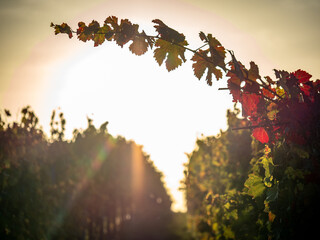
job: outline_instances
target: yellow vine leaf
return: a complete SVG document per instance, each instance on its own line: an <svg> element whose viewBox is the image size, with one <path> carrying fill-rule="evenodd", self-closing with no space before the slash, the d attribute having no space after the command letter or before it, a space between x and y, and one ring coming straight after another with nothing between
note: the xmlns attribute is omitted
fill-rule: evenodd
<svg viewBox="0 0 320 240"><path fill-rule="evenodd" d="M186 60L184 54L185 50L186 49L182 47L188 45L189 44L185 41L184 41L178 44L176 44L160 39L158 39L155 44L156 48L157 47L154 51L154 57L160 66L161 66L164 61L165 60L167 71L171 71L175 69L182 64L182 60L184 63Z"/></svg>
<svg viewBox="0 0 320 240"><path fill-rule="evenodd" d="M194 71L195 76L200 80L204 73L207 68L207 74L206 78L207 84L211 86L212 84L212 75L213 73L218 81L221 77L222 79L222 74L221 70L217 68L217 66L212 63L207 59L208 57L206 56L208 52L208 50L205 51L199 50L198 53L193 56L191 60L195 62L192 66Z"/></svg>

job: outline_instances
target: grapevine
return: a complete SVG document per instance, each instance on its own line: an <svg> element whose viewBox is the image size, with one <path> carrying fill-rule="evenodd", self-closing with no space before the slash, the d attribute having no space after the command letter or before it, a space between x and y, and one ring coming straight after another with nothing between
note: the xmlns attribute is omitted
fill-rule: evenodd
<svg viewBox="0 0 320 240"><path fill-rule="evenodd" d="M253 136L262 143L273 143L283 136L288 142L306 143L311 135L312 130L306 128L311 120L318 117L319 113L314 108L319 105L319 99L320 81L311 81L311 75L300 69L292 73L281 70L275 70L276 81L268 76L262 78L259 73L259 67L251 61L249 70L237 59L232 51L227 49L211 34L199 33L199 38L204 44L196 49L190 49L184 35L169 27L158 19L153 20L154 25L157 35L148 35L143 31L139 31L139 25L131 23L128 19L119 19L114 16L109 16L102 26L94 19L88 26L83 22L78 22L78 30L73 30L66 22L59 25L51 23L51 27L55 28L55 34L66 33L71 39L75 34L80 41L93 41L95 48L107 41L114 41L121 47L129 43L129 49L133 54L142 55L152 48L155 59L160 66L164 63L168 71L172 71L186 62L185 54L186 50L193 53L191 60L194 74L199 80L205 76L207 84L212 87L212 75L218 80L222 78L224 73L227 78L227 88L233 96L233 101L242 103L242 113L250 122L249 128L253 129ZM231 55L231 60L226 62L226 53Z"/></svg>

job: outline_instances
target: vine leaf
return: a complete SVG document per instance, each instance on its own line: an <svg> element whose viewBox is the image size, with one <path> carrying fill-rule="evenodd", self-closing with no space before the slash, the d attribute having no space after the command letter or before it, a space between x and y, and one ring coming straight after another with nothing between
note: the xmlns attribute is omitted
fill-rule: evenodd
<svg viewBox="0 0 320 240"><path fill-rule="evenodd" d="M256 80L261 78L259 74L259 70L257 65L253 62L250 62L250 69L248 70L243 67L243 70L247 76L246 75L245 82L244 91L250 93L254 93L258 94L260 90L260 86L257 82Z"/></svg>
<svg viewBox="0 0 320 240"><path fill-rule="evenodd" d="M118 18L114 16L108 16L110 17L106 18L105 22L104 20L105 25L109 25L108 24L112 26L110 27L112 27L114 31L118 31L120 27L118 23Z"/></svg>
<svg viewBox="0 0 320 240"><path fill-rule="evenodd" d="M262 127L258 127L253 130L252 134L256 139L262 143L268 143L269 141L269 137L267 131Z"/></svg>
<svg viewBox="0 0 320 240"><path fill-rule="evenodd" d="M84 42L88 41L89 40L93 40L94 38L94 34L97 33L100 27L100 24L96 21L93 20L88 26L83 22L79 22L78 25L79 28L77 29L78 39Z"/></svg>
<svg viewBox="0 0 320 240"><path fill-rule="evenodd" d="M207 73L206 80L208 85L212 86L212 75L213 73L218 81L221 77L222 79L222 74L221 70L217 68L217 66L213 64L210 60L207 55L209 51L210 50L198 50L198 52L190 59L195 62L192 66L194 71L195 76L200 80L202 77L206 69L207 69Z"/></svg>
<svg viewBox="0 0 320 240"><path fill-rule="evenodd" d="M51 23L51 25L49 25L55 29L55 35L59 34L60 33L64 33L68 34L69 38L72 38L73 36L72 31L69 25L65 23L63 23L60 25L58 25Z"/></svg>
<svg viewBox="0 0 320 240"><path fill-rule="evenodd" d="M137 37L136 35L132 43L129 47L130 51L135 54L141 56L139 55L143 55L148 49L148 42L146 42L146 38L142 36L138 35Z"/></svg>
<svg viewBox="0 0 320 240"><path fill-rule="evenodd" d="M250 63L250 68L248 72L248 78L253 81L257 81L256 80L261 78L261 77L259 73L259 69L257 65L252 61Z"/></svg>
<svg viewBox="0 0 320 240"><path fill-rule="evenodd" d="M221 44L216 38L212 37L212 34L208 34L207 37L207 43L209 44L209 48L212 61L215 65L226 71L225 62L224 63L225 57L225 49Z"/></svg>
<svg viewBox="0 0 320 240"><path fill-rule="evenodd" d="M310 84L310 78L313 76L308 73L300 69L296 71L293 74L298 81L300 86L301 91L307 96L310 96L310 91L312 87L312 84Z"/></svg>
<svg viewBox="0 0 320 240"><path fill-rule="evenodd" d="M309 79L313 76L311 75L305 71L304 71L300 69L298 70L293 73L296 78L299 79L299 83L305 83L309 81L311 80Z"/></svg>
<svg viewBox="0 0 320 240"><path fill-rule="evenodd" d="M117 29L119 31L115 31L114 37L113 37L116 42L119 46L124 47L122 46L131 40L134 40L135 35L139 34L138 33L138 27L140 27L136 24L132 24L128 19L122 19L120 25Z"/></svg>
<svg viewBox="0 0 320 240"><path fill-rule="evenodd" d="M191 60L195 62L192 66L194 71L195 76L200 80L204 73L207 68L207 73L206 80L208 85L212 86L212 75L213 73L218 81L221 77L222 79L222 74L221 70L216 67L218 67L226 71L225 61L225 50L219 41L210 34L206 36L202 31L199 34L200 39L206 43L210 47L206 50L198 50L194 55Z"/></svg>
<svg viewBox="0 0 320 240"><path fill-rule="evenodd" d="M268 87L262 89L262 95L271 99L273 99L275 96L276 90L273 88L269 86L266 86Z"/></svg>
<svg viewBox="0 0 320 240"><path fill-rule="evenodd" d="M159 34L161 38L169 42L176 43L181 43L185 41L185 36L181 33L180 33L173 29L169 27L160 20L158 19L151 21L156 24L154 27Z"/></svg>
<svg viewBox="0 0 320 240"><path fill-rule="evenodd" d="M233 97L233 102L237 102L241 100L241 79L232 71L227 71L229 72L225 75L230 78L227 81L228 88L230 92ZM233 65L232 66L233 68Z"/></svg>
<svg viewBox="0 0 320 240"><path fill-rule="evenodd" d="M242 94L242 102L241 100L243 111L243 115L246 116L256 116L258 111L258 108L260 101L263 98L259 95L254 93L250 94Z"/></svg>
<svg viewBox="0 0 320 240"><path fill-rule="evenodd" d="M102 44L105 40L107 36L110 31L111 30L109 26L106 25L102 27L94 34L93 38L94 44L95 47Z"/></svg>
<svg viewBox="0 0 320 240"><path fill-rule="evenodd" d="M250 174L248 179L246 181L244 185L248 188L248 194L254 198L259 197L265 190L265 186L263 182L263 179L259 176L252 174Z"/></svg>
<svg viewBox="0 0 320 240"><path fill-rule="evenodd" d="M185 50L186 49L182 47L188 45L189 44L185 41L184 41L178 45L173 43L171 43L162 39L158 39L155 43L156 48L157 47L154 51L154 57L160 66L161 66L164 60L165 60L167 70L170 71L175 69L182 64L182 60L184 63L186 60L184 54Z"/></svg>

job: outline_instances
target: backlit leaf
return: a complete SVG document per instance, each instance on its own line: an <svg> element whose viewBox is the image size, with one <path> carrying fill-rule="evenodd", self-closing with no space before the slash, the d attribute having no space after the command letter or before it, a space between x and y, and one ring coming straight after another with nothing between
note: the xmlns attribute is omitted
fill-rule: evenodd
<svg viewBox="0 0 320 240"><path fill-rule="evenodd" d="M262 127L258 127L253 130L253 133L252 133L255 138L262 143L267 143L269 142L269 138L268 134L264 128Z"/></svg>
<svg viewBox="0 0 320 240"><path fill-rule="evenodd" d="M261 78L259 74L259 70L257 65L252 61L250 63L250 68L248 72L248 78L253 81L257 81L256 80Z"/></svg>
<svg viewBox="0 0 320 240"><path fill-rule="evenodd" d="M268 86L269 87L263 88L262 87L262 92L263 96L273 99L275 96L275 89L272 88Z"/></svg>
<svg viewBox="0 0 320 240"><path fill-rule="evenodd" d="M170 28L160 20L158 19L151 21L157 25L153 26L155 27L161 38L167 41L175 43L183 43L185 40L185 36L182 34L171 28Z"/></svg>
<svg viewBox="0 0 320 240"><path fill-rule="evenodd" d="M260 86L257 82L256 80L261 78L259 74L259 70L257 65L253 62L250 62L250 69L248 70L243 67L243 71L244 71L246 76L245 81L244 91L248 92L249 93L254 93L258 94L260 90Z"/></svg>
<svg viewBox="0 0 320 240"><path fill-rule="evenodd" d="M85 23L83 22L79 22L78 25L79 28L77 29L78 39L84 42L85 42L91 39L92 36L86 31L84 30L88 28L87 27Z"/></svg>
<svg viewBox="0 0 320 240"><path fill-rule="evenodd" d="M240 101L241 97L241 89L240 84L241 86L241 81L233 72L229 71L227 74L227 76L230 78L227 80L228 88L233 97L233 102L237 102Z"/></svg>
<svg viewBox="0 0 320 240"><path fill-rule="evenodd" d="M276 215L271 212L268 212L268 220L271 222L273 222L276 216Z"/></svg>
<svg viewBox="0 0 320 240"><path fill-rule="evenodd" d="M201 31L199 34L200 39L203 41L209 42L208 41L208 40L205 34Z"/></svg>
<svg viewBox="0 0 320 240"><path fill-rule="evenodd" d="M118 23L118 18L114 16L110 16L104 21L105 25L110 25L113 29L114 31L118 31L120 27Z"/></svg>
<svg viewBox="0 0 320 240"><path fill-rule="evenodd" d="M305 71L304 71L300 69L298 70L293 73L295 77L299 80L299 83L305 83L309 81L312 76L313 75L311 75Z"/></svg>
<svg viewBox="0 0 320 240"><path fill-rule="evenodd" d="M160 66L161 66L164 60L166 60L166 67L168 71L174 70L176 68L182 64L182 60L184 63L186 60L184 55L185 49L186 48L180 47L188 45L186 41L185 41L179 44L181 45L181 46L171 43L161 39L158 39L155 44L156 48L157 47L154 51L154 57Z"/></svg>
<svg viewBox="0 0 320 240"><path fill-rule="evenodd" d="M214 65L215 65L226 71L225 64L225 49L221 44L216 38L212 37L212 34L208 34L207 37L207 41L209 45L210 57Z"/></svg>
<svg viewBox="0 0 320 240"><path fill-rule="evenodd" d="M131 52L137 55L141 55L145 53L147 51L149 43L146 41L146 38L142 36L136 36L133 41L129 48Z"/></svg>
<svg viewBox="0 0 320 240"><path fill-rule="evenodd" d="M138 25L134 24L132 24L129 20L125 19L123 20L121 20L121 25L120 23L119 29L114 35L114 39L119 46L124 47L122 46L131 40L133 40L136 34L137 36L138 32Z"/></svg>
<svg viewBox="0 0 320 240"><path fill-rule="evenodd" d="M241 104L242 102L243 115L246 116L254 116L257 114L258 108L259 103L262 98L260 95L253 93L251 94L244 94L242 95L242 99Z"/></svg>
<svg viewBox="0 0 320 240"><path fill-rule="evenodd" d="M267 186L271 187L271 186L267 184L270 184L273 178L272 173L273 175L274 166L272 157L263 156L260 161L260 165L261 163L265 171L265 176L264 181L266 185Z"/></svg>
<svg viewBox="0 0 320 240"><path fill-rule="evenodd" d="M201 50L197 50L199 51L195 54L194 55L191 60L195 62L192 66L194 71L195 76L200 80L206 70L207 70L207 74L206 78L207 84L211 86L212 84L212 75L213 73L218 81L221 77L222 79L222 74L221 70L217 68L217 65L213 64L206 54L208 54L208 50L205 51Z"/></svg>
<svg viewBox="0 0 320 240"><path fill-rule="evenodd" d="M83 22L79 22L78 25L79 28L77 29L78 39L85 42L89 40L94 40L95 44L94 46L100 45L99 44L99 42L103 43L104 35L102 34L100 34L96 36L96 33L103 30L100 30L100 24L96 21L93 20L88 26Z"/></svg>
<svg viewBox="0 0 320 240"><path fill-rule="evenodd" d="M248 187L248 194L254 198L259 197L264 192L266 187L265 186L261 177L253 174L250 174L249 177L244 184L247 189Z"/></svg>
<svg viewBox="0 0 320 240"><path fill-rule="evenodd" d="M63 23L60 25L56 25L52 23L51 24L50 26L54 28L55 30L55 35L59 34L60 33L64 33L68 34L69 38L72 38L73 34L72 35L72 31L69 25L65 23Z"/></svg>
<svg viewBox="0 0 320 240"><path fill-rule="evenodd" d="M252 133L255 138L262 143L267 143L269 142L269 138L268 134L264 128L262 127L258 127L253 130L253 133Z"/></svg>
<svg viewBox="0 0 320 240"><path fill-rule="evenodd" d="M273 103L270 103L267 108L267 116L269 120L275 120L276 118L276 116L279 111L277 108L277 104Z"/></svg>
<svg viewBox="0 0 320 240"><path fill-rule="evenodd" d="M104 26L100 28L97 32L98 33L95 33L93 37L94 45L95 47L102 44L105 40L106 38L106 34L110 31L110 27L108 26Z"/></svg>

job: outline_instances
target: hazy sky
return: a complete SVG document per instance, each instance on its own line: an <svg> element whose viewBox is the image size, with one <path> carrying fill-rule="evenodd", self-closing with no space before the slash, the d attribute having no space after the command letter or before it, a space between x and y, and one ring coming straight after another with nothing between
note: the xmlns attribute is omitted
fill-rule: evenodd
<svg viewBox="0 0 320 240"><path fill-rule="evenodd" d="M251 59L258 64L263 75L272 73L273 68L295 71L300 67L313 75L313 79L320 78L319 44L320 36L320 0L241 0L218 1L214 0L167 0L157 1L137 0L91 1L85 0L56 0L52 1L34 0L0 0L0 28L2 36L0 42L0 109L9 108L16 118L19 110L29 103L36 112L47 131L51 111L59 106L66 116L69 134L74 127L86 128L86 115L92 117L97 125L108 120L110 132L115 135L120 134L143 145L146 152L150 154L157 167L165 173L167 185L177 201L174 209L183 209L182 194L177 192L183 169L182 164L186 161L185 152L191 152L194 147L195 139L202 134L217 134L220 128L226 128L225 117L226 109L232 106L230 95L226 92L216 91L219 86L225 87L226 83L221 80L211 88L206 86L204 81L198 81L193 75L190 61L176 71L168 73L152 59L152 52L138 58L129 53L126 46L122 49L109 42L95 49L92 42L84 44L75 39L70 40L65 36L54 36L50 22L58 23L67 22L75 28L80 20L88 23L93 19L103 22L106 17L113 15L129 19L143 27L149 32L153 31L151 20L157 18L186 35L191 48L196 48L202 43L197 39L198 31L213 33L228 49L234 50L237 58L247 65Z"/></svg>

